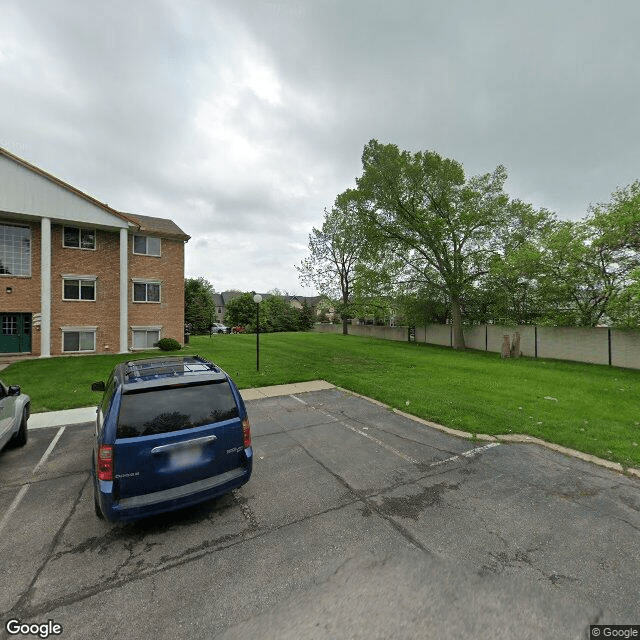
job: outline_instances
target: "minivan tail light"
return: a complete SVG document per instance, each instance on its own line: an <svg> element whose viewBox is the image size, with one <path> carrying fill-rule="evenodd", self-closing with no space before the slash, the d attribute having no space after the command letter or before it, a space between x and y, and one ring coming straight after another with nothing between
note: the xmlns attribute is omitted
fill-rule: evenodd
<svg viewBox="0 0 640 640"><path fill-rule="evenodd" d="M109 481L113 481L113 447L109 445L100 445L98 450L97 473L99 480Z"/></svg>
<svg viewBox="0 0 640 640"><path fill-rule="evenodd" d="M245 418L242 422L243 434L244 448L249 448L251 445L251 437L250 426L248 418Z"/></svg>

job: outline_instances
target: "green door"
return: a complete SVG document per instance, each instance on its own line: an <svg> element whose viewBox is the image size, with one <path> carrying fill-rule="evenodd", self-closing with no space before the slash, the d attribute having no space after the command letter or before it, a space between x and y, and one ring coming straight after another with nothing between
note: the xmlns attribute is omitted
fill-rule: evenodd
<svg viewBox="0 0 640 640"><path fill-rule="evenodd" d="M0 316L0 353L27 353L31 351L31 336L32 314L28 313L2 313Z"/></svg>

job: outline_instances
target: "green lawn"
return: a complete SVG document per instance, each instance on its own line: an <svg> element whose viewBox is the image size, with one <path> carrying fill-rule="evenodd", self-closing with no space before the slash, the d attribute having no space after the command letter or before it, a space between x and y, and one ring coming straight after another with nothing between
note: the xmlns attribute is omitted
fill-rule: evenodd
<svg viewBox="0 0 640 640"><path fill-rule="evenodd" d="M321 379L446 426L476 433L495 434L520 433L534 436L629 466L640 467L640 371L585 364L533 359L503 360L496 354L470 351L458 352L439 347L331 334L305 333L260 335L260 373L256 372L256 335L191 336L191 344L179 353L197 353L219 364L244 388ZM88 389L92 381L106 378L115 362L150 355L146 354L75 357L27 360L12 365L0 374L6 382L21 385L32 398L32 411L38 412L96 404L100 397Z"/></svg>

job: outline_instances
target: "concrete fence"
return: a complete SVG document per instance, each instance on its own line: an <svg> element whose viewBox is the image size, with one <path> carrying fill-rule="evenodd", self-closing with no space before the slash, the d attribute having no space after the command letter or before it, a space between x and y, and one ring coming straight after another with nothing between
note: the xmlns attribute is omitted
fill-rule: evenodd
<svg viewBox="0 0 640 640"><path fill-rule="evenodd" d="M468 348L485 351L500 353L505 334L512 340L517 330L520 334L520 350L524 356L556 359L608 365L636 369L640 369L640 332L619 330L599 327L595 328L522 326L479 325L464 328L465 343ZM349 325L349 333L352 335L402 341L414 340L420 342L444 346L452 346L452 336L451 325L440 325L432 324L425 327L416 327L414 335L410 337L410 327L391 327L367 325ZM342 325L316 324L314 330L320 332L342 333Z"/></svg>

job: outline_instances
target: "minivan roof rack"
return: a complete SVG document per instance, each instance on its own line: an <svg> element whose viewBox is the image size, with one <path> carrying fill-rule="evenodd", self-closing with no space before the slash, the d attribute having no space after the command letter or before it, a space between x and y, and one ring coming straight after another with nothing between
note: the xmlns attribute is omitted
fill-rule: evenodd
<svg viewBox="0 0 640 640"><path fill-rule="evenodd" d="M220 369L216 365L209 361L196 355L183 357L162 359L162 358L135 360L127 362L124 368L123 376L126 383L135 379L145 379L162 376L163 377L201 373L209 371L219 373Z"/></svg>

